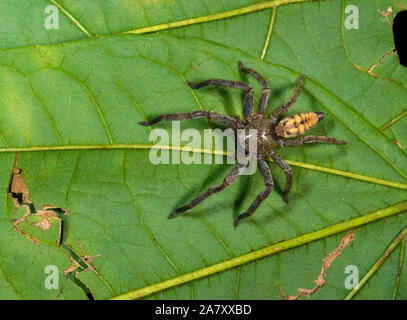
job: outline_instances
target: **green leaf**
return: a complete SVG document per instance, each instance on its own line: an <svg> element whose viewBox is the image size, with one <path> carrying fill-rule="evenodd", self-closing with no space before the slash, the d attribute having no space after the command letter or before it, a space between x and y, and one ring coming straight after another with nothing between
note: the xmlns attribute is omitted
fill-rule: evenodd
<svg viewBox="0 0 407 320"><path fill-rule="evenodd" d="M265 2L243 0L203 1L193 0L177 2L108 0L104 1L18 1L0 5L2 38L0 45L0 186L2 191L0 229L0 299L80 299L135 298L158 299L283 299L279 286L288 294L295 295L298 288L313 288L325 256L338 246L342 237L352 228L356 237L327 270L326 285L312 295L312 299L343 299L349 295L361 299L406 299L407 293L404 234L407 223L407 165L406 68L400 66L396 55L389 55L369 73L372 66L394 47L391 29L378 10L385 11L390 5L396 13L407 1L318 1L284 0ZM148 156L155 142L148 140L151 129L162 128L171 133L171 123L163 123L147 128L137 124L160 114L204 109L242 117L242 92L207 88L193 91L184 82L218 78L247 81L255 88L257 102L261 89L255 80L238 72L237 60L265 75L271 89L268 114L289 98L301 73L306 75L304 91L289 114L308 111L323 111L326 119L312 130L312 134L332 136L349 142L346 146L312 145L277 150L293 168L294 184L288 206L281 198L286 178L274 164L269 163L277 186L252 217L233 228L233 219L245 210L264 187L261 175L243 176L221 193L214 195L192 210L172 220L167 219L168 214L223 178L232 166L225 164L152 164ZM14 165L23 170L22 176L29 191L30 207L8 192ZM354 290L345 287L346 266L356 266L364 285ZM47 5L59 7L59 30L49 30L44 27ZM344 22L349 3L359 8L359 29L346 29ZM57 266L59 278L57 289L46 289L46 266ZM201 119L181 122L182 129L193 128L202 131L217 125ZM39 227L39 212L45 207L51 225L49 229Z"/></svg>

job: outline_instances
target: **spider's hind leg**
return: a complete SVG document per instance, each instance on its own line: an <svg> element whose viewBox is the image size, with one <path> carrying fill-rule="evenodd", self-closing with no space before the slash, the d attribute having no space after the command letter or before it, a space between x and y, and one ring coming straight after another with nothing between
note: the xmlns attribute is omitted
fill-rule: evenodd
<svg viewBox="0 0 407 320"><path fill-rule="evenodd" d="M246 92L245 97L244 109L243 113L245 116L250 114L253 112L254 98L254 91L252 87L248 84L244 82L240 81L234 81L219 79L209 79L197 84L187 81L186 84L194 89L199 89L203 87L211 84L216 86L230 88L234 88L243 90Z"/></svg>
<svg viewBox="0 0 407 320"><path fill-rule="evenodd" d="M284 193L283 198L288 205L288 201L289 203L288 195L292 187L292 179L293 181L292 171L291 167L273 150L272 149L269 153L274 162L281 168L286 176L286 185Z"/></svg>
<svg viewBox="0 0 407 320"><path fill-rule="evenodd" d="M161 121L171 121L191 119L196 119L204 117L222 125L233 128L238 128L241 126L239 121L232 117L215 112L211 111L201 110L190 112L184 113L180 113L164 114L156 117L149 121L143 121L138 124L145 126L152 125Z"/></svg>
<svg viewBox="0 0 407 320"><path fill-rule="evenodd" d="M252 215L254 212L259 206L263 201L263 200L267 198L272 190L274 184L270 169L267 163L263 159L259 159L258 162L258 167L263 177L266 187L263 191L260 192L260 193L251 205L247 211L237 217L234 222L234 227L237 227L242 219L244 219Z"/></svg>
<svg viewBox="0 0 407 320"><path fill-rule="evenodd" d="M259 113L264 113L267 107L269 97L270 93L270 89L268 84L266 80L256 71L252 69L245 67L242 61L238 61L238 66L241 71L249 74L253 77L261 84L262 88L261 97L260 96L259 107Z"/></svg>
<svg viewBox="0 0 407 320"><path fill-rule="evenodd" d="M294 139L284 139L282 143L283 148L284 147L295 146L303 145L301 144L320 143L335 144L339 145L346 144L346 141L340 140L338 140L332 137L321 136L307 135L308 136L304 136Z"/></svg>
<svg viewBox="0 0 407 320"><path fill-rule="evenodd" d="M237 163L233 168L226 177L221 184L212 186L207 190L188 203L188 204L175 210L169 215L169 219L176 217L180 213L187 211L191 209L204 200L213 194L219 192L223 190L236 180L238 176L242 173L243 169L246 167L247 163Z"/></svg>

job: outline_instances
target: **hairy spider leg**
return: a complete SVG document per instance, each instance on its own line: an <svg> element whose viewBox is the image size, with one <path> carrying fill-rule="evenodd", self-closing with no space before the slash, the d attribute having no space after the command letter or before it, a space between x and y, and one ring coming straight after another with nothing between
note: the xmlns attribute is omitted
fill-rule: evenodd
<svg viewBox="0 0 407 320"><path fill-rule="evenodd" d="M257 164L264 181L266 188L260 192L247 211L241 214L235 219L234 224L235 229L239 224L241 220L251 216L263 201L265 199L268 197L273 188L274 184L270 169L266 161L262 159L258 159L258 163Z"/></svg>
<svg viewBox="0 0 407 320"><path fill-rule="evenodd" d="M284 192L283 198L288 205L288 201L289 203L288 195L292 187L292 179L293 181L292 171L291 167L273 150L272 149L269 153L274 162L281 168L286 176L286 186Z"/></svg>
<svg viewBox="0 0 407 320"><path fill-rule="evenodd" d="M309 143L320 143L335 144L340 145L345 144L348 142L342 140L338 140L334 138L331 137L321 136L307 135L309 136L305 136L294 139L284 139L282 142L282 146L285 147L296 146Z"/></svg>
<svg viewBox="0 0 407 320"><path fill-rule="evenodd" d="M242 126L238 120L232 117L211 111L201 110L190 112L184 113L180 113L164 114L157 117L149 121L143 121L138 124L145 126L152 125L161 121L166 120L175 120L196 119L205 117L219 124L230 127L234 128L238 128Z"/></svg>
<svg viewBox="0 0 407 320"><path fill-rule="evenodd" d="M198 89L211 84L217 86L223 87L240 89L246 91L245 97L244 108L243 113L245 116L250 114L253 112L254 98L254 91L252 87L246 83L241 81L233 81L218 79L210 79L197 84L188 81L185 83L194 89Z"/></svg>
<svg viewBox="0 0 407 320"><path fill-rule="evenodd" d="M231 183L235 181L240 174L242 173L243 169L247 166L247 162L245 163L239 163L235 165L220 185L211 186L208 190L201 194L191 201L186 205L175 210L169 215L169 219L176 217L178 214L189 210L213 194L221 191L228 187Z"/></svg>
<svg viewBox="0 0 407 320"><path fill-rule="evenodd" d="M270 90L269 86L267 82L259 73L252 69L245 67L241 60L238 61L238 66L241 71L249 74L253 77L259 82L262 87L261 97L260 98L258 110L260 114L261 113L264 114L268 104L269 94L270 96Z"/></svg>
<svg viewBox="0 0 407 320"><path fill-rule="evenodd" d="M302 75L298 82L298 83L294 92L290 99L282 106L273 111L271 118L270 118L273 124L277 124L279 116L283 113L287 112L290 107L292 107L298 98L302 91L304 83L305 75Z"/></svg>

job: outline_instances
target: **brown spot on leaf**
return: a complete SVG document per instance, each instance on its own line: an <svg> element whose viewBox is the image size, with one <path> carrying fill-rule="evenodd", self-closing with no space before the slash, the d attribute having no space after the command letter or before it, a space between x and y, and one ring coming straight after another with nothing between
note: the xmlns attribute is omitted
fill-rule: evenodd
<svg viewBox="0 0 407 320"><path fill-rule="evenodd" d="M37 215L38 216L42 218L42 221L35 224L35 226L36 226L44 230L48 230L51 226L50 220L51 218L58 219L58 217L55 211L50 211L42 210L38 212Z"/></svg>
<svg viewBox="0 0 407 320"><path fill-rule="evenodd" d="M389 26L391 29L393 22L392 23L393 17L393 10L391 6L389 6L386 10L380 11L382 10L378 9L377 10L381 16L385 18L386 22Z"/></svg>
<svg viewBox="0 0 407 320"><path fill-rule="evenodd" d="M297 300L300 296L305 295L310 299L312 294L314 293L326 284L325 278L327 274L326 275L326 270L330 268L331 265L337 257L341 254L343 250L353 242L355 236L352 230L351 230L341 239L341 243L330 253L323 259L323 265L322 263L320 274L315 281L314 279L315 287L311 289L301 288L297 288L298 294L296 295L286 295L282 289L280 285L279 287L280 291L284 298L288 300Z"/></svg>
<svg viewBox="0 0 407 320"><path fill-rule="evenodd" d="M395 143L396 143L397 146L401 149L403 149L403 147L401 143L395 139L391 140Z"/></svg>
<svg viewBox="0 0 407 320"><path fill-rule="evenodd" d="M369 70L368 69L368 73L374 77L378 77L377 76L373 71L377 66L383 63L385 57L389 56L396 52L396 49L392 49L392 50L386 53L381 57L377 63L373 64Z"/></svg>
<svg viewBox="0 0 407 320"><path fill-rule="evenodd" d="M22 176L22 170L17 168L13 168L9 190L9 193L13 194L13 195L12 199L16 207L20 207L24 204L26 203L27 204L32 202L29 199L29 191Z"/></svg>

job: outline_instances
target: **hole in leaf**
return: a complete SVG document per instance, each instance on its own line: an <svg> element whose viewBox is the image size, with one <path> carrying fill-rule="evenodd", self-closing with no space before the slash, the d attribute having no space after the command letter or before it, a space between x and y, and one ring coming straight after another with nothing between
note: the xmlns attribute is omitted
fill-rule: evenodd
<svg viewBox="0 0 407 320"><path fill-rule="evenodd" d="M397 12L397 14L394 19L393 24L393 29L394 41L397 52L399 59L401 65L407 67L407 44L406 46L407 38L407 10Z"/></svg>

